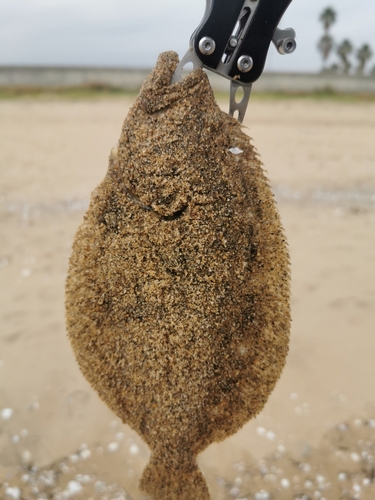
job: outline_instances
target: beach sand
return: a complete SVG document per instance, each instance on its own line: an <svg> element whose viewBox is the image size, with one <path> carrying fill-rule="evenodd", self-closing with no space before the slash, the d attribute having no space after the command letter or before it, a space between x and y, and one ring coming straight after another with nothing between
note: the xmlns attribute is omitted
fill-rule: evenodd
<svg viewBox="0 0 375 500"><path fill-rule="evenodd" d="M226 441L212 445L199 456L199 463L208 480L213 499L370 499L375 495L375 103L303 99L255 99L251 99L244 124L261 156L273 188L289 244L292 266L292 326L290 352L285 369L263 412ZM0 100L0 498L145 499L136 486L149 455L146 444L105 407L80 373L66 335L64 313L64 286L73 237L87 206L90 193L104 177L111 148L115 146L132 99L115 97L103 99L22 99Z"/></svg>

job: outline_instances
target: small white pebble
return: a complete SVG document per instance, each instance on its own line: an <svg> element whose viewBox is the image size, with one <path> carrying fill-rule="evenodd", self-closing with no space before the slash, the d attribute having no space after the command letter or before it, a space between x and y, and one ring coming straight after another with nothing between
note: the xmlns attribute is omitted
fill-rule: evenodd
<svg viewBox="0 0 375 500"><path fill-rule="evenodd" d="M338 426L338 430L341 432L347 432L349 428L347 424L345 423L340 423Z"/></svg>
<svg viewBox="0 0 375 500"><path fill-rule="evenodd" d="M80 458L84 460L85 460L91 457L91 453L92 454L90 450L89 449L85 449L80 452Z"/></svg>
<svg viewBox="0 0 375 500"><path fill-rule="evenodd" d="M259 436L265 436L267 431L266 430L264 427L258 427L257 426L256 431Z"/></svg>
<svg viewBox="0 0 375 500"><path fill-rule="evenodd" d="M10 498L18 500L20 498L21 492L19 488L17 487L7 487L5 492L7 496L11 497Z"/></svg>
<svg viewBox="0 0 375 500"><path fill-rule="evenodd" d="M256 493L255 496L255 500L270 500L270 495L267 491L263 490L260 490L262 491Z"/></svg>
<svg viewBox="0 0 375 500"><path fill-rule="evenodd" d="M280 444L277 447L277 451L282 454L284 454L286 451L286 449L284 445Z"/></svg>
<svg viewBox="0 0 375 500"><path fill-rule="evenodd" d="M108 444L107 448L108 452L113 453L117 452L120 448L120 446L118 442L112 442Z"/></svg>
<svg viewBox="0 0 375 500"><path fill-rule="evenodd" d="M361 486L357 484L354 484L352 488L355 493L360 493L361 491Z"/></svg>
<svg viewBox="0 0 375 500"><path fill-rule="evenodd" d="M312 481L308 480L306 480L304 484L304 485L306 489L310 489L314 486L313 485Z"/></svg>
<svg viewBox="0 0 375 500"><path fill-rule="evenodd" d="M296 401L298 399L298 395L296 393L292 393L290 394L290 398L292 401Z"/></svg>
<svg viewBox="0 0 375 500"><path fill-rule="evenodd" d="M318 499L321 499L321 495L322 495L320 491L318 490L317 489L314 493L314 497Z"/></svg>
<svg viewBox="0 0 375 500"><path fill-rule="evenodd" d="M290 487L290 481L286 478L281 479L281 483L280 481L282 487L286 489Z"/></svg>
<svg viewBox="0 0 375 500"><path fill-rule="evenodd" d="M122 441L124 439L125 435L123 432L118 432L116 435L116 440L118 441Z"/></svg>
<svg viewBox="0 0 375 500"><path fill-rule="evenodd" d="M240 492L239 488L235 487L233 487L232 489L231 487L230 493L229 491L230 496L234 498L238 497L238 496Z"/></svg>
<svg viewBox="0 0 375 500"><path fill-rule="evenodd" d="M243 473L245 470L245 464L244 462L240 462L233 465L234 470L235 468L238 472Z"/></svg>
<svg viewBox="0 0 375 500"><path fill-rule="evenodd" d="M21 276L25 278L30 276L31 274L31 269L26 268L21 270Z"/></svg>
<svg viewBox="0 0 375 500"><path fill-rule="evenodd" d="M236 477L234 481L234 484L237 486L241 486L242 484L242 478L238 477Z"/></svg>
<svg viewBox="0 0 375 500"><path fill-rule="evenodd" d="M363 423L361 419L355 419L353 422L356 427L358 427L362 426Z"/></svg>
<svg viewBox="0 0 375 500"><path fill-rule="evenodd" d="M91 476L88 474L79 474L74 478L82 484L87 484L91 482Z"/></svg>
<svg viewBox="0 0 375 500"><path fill-rule="evenodd" d="M69 458L68 456L70 462L73 463L73 464L78 462L79 460L79 456L76 454L71 454L70 456L69 454Z"/></svg>
<svg viewBox="0 0 375 500"><path fill-rule="evenodd" d="M106 493L108 489L107 488L106 483L103 481L96 481L95 484L95 489L97 493L101 494Z"/></svg>
<svg viewBox="0 0 375 500"><path fill-rule="evenodd" d="M14 444L15 444L19 443L20 439L20 436L18 435L13 435L11 439Z"/></svg>
<svg viewBox="0 0 375 500"><path fill-rule="evenodd" d="M26 437L28 434L28 430L26 429L22 429L20 433L21 437Z"/></svg>
<svg viewBox="0 0 375 500"><path fill-rule="evenodd" d="M21 477L22 482L24 483L28 483L29 479L30 479L30 475L28 474L23 474Z"/></svg>
<svg viewBox="0 0 375 500"><path fill-rule="evenodd" d="M266 436L266 438L270 441L274 441L276 437L276 435L273 431L269 430L271 431L267 431Z"/></svg>
<svg viewBox="0 0 375 500"><path fill-rule="evenodd" d="M375 419L370 419L366 422L367 424L367 425L373 428L375 428Z"/></svg>
<svg viewBox="0 0 375 500"><path fill-rule="evenodd" d="M350 456L353 461L357 463L360 462L361 458L359 454L355 452L352 452Z"/></svg>
<svg viewBox="0 0 375 500"><path fill-rule="evenodd" d="M82 485L77 481L73 480L71 481L69 481L67 485L67 491L69 495L74 495L80 493L83 489Z"/></svg>
<svg viewBox="0 0 375 500"><path fill-rule="evenodd" d="M13 413L13 409L11 408L4 408L1 412L1 416L3 420L8 420L12 417Z"/></svg>
<svg viewBox="0 0 375 500"><path fill-rule="evenodd" d="M311 471L311 467L309 463L301 463L299 466L302 471L307 473Z"/></svg>
<svg viewBox="0 0 375 500"><path fill-rule="evenodd" d="M139 448L137 444L134 443L129 446L129 453L132 455L137 455L139 452Z"/></svg>
<svg viewBox="0 0 375 500"><path fill-rule="evenodd" d="M29 450L24 450L22 453L22 459L23 463L27 463L31 462L32 456Z"/></svg>
<svg viewBox="0 0 375 500"><path fill-rule="evenodd" d="M259 470L262 475L264 475L268 473L268 468L264 465L260 465Z"/></svg>
<svg viewBox="0 0 375 500"><path fill-rule="evenodd" d="M364 478L363 481L363 485L365 486L369 486L371 484L371 480L368 478Z"/></svg>
<svg viewBox="0 0 375 500"><path fill-rule="evenodd" d="M345 481L347 480L347 476L346 473L342 472L338 474L338 480L341 481Z"/></svg>

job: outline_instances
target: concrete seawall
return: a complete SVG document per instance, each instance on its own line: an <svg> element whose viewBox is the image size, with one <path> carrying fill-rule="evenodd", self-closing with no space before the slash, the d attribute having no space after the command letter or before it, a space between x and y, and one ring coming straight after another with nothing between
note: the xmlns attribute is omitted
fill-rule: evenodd
<svg viewBox="0 0 375 500"><path fill-rule="evenodd" d="M148 74L150 70L146 69L89 67L32 67L0 66L0 87L22 87L55 88L100 85L129 90L138 90ZM327 89L342 93L375 93L375 77L369 77L347 76L330 74L286 73L276 73L266 72L253 86L253 92L308 92L323 91ZM227 80L209 72L210 81L214 89L220 91L229 91L229 84Z"/></svg>

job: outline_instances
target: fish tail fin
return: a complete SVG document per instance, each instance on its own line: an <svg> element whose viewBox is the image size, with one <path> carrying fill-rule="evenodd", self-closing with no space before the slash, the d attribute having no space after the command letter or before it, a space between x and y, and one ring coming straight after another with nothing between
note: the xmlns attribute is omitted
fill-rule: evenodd
<svg viewBox="0 0 375 500"><path fill-rule="evenodd" d="M210 500L210 494L205 480L197 464L194 456L190 455L176 457L167 455L164 453L153 452L149 462L144 471L139 484L140 489L149 495L155 500Z"/></svg>

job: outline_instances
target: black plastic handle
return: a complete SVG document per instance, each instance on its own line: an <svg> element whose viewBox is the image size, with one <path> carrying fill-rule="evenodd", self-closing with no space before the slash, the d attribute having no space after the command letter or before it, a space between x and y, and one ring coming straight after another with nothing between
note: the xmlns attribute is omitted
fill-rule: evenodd
<svg viewBox="0 0 375 500"><path fill-rule="evenodd" d="M260 77L263 71L269 47L276 29L282 17L292 0L259 0L246 31L242 37L243 39L229 63L225 76L245 84L253 83ZM204 66L215 71L220 63L234 29L244 6L244 0L211 0L208 4L204 19L193 35L193 46L197 56ZM205 55L200 52L199 41L204 37L210 37L215 41L216 47L214 52L210 55ZM253 68L247 72L243 72L238 69L237 62L241 56L249 56L253 61Z"/></svg>
<svg viewBox="0 0 375 500"><path fill-rule="evenodd" d="M274 33L282 17L292 0L261 0L251 21L250 25L242 44L238 51L228 74L233 78L239 76L238 81L245 83L253 83L260 77L264 69L268 51ZM243 73L238 70L237 65L237 59L243 55L251 56L253 63L253 68L247 73Z"/></svg>
<svg viewBox="0 0 375 500"><path fill-rule="evenodd" d="M202 22L193 35L194 39L193 44L195 52L203 64L209 68L216 69L221 60L223 54L243 7L244 0L212 0L209 5L210 9L205 13L205 17ZM204 37L211 37L215 42L216 48L212 55L207 56L202 54L199 49L199 41Z"/></svg>

